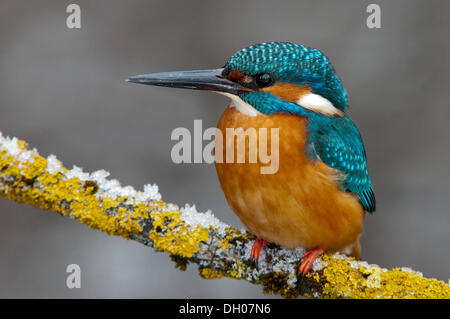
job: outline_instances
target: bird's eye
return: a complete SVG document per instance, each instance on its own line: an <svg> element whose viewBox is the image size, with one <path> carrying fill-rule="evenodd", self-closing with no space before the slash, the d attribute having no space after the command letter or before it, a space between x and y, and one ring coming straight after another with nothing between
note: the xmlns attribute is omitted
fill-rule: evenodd
<svg viewBox="0 0 450 319"><path fill-rule="evenodd" d="M262 73L255 76L255 82L257 86L262 87L266 87L272 85L274 81L271 75L267 73Z"/></svg>

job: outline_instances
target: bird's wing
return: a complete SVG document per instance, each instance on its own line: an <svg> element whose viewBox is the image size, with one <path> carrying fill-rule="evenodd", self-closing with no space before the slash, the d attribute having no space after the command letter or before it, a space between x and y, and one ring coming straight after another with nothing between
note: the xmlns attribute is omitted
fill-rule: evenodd
<svg viewBox="0 0 450 319"><path fill-rule="evenodd" d="M339 171L343 176L339 182L342 189L356 194L359 198L361 203L366 211L370 212L374 212L376 207L376 201L369 174L367 169L365 149L360 134L358 130L349 117L346 116L342 117L335 117L331 120L324 123L313 130L313 135L311 140L313 149L318 157L327 165Z"/></svg>

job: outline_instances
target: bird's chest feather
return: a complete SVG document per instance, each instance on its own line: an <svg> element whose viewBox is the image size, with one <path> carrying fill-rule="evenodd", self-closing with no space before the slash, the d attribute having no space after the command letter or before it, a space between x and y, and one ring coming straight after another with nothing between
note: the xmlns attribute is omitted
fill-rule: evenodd
<svg viewBox="0 0 450 319"><path fill-rule="evenodd" d="M283 114L249 116L241 113L233 107L228 107L217 124L222 138L216 138L216 169L223 191L230 206L249 230L259 236L286 247L302 247L309 248L319 246L325 249L338 250L357 241L362 230L363 210L356 196L341 191L336 181L336 172L320 161L311 161L305 150L307 145L307 119L298 116ZM245 137L245 163L237 163L237 157L243 148L238 146L239 134L244 134L250 128L256 131L256 143L251 142L249 136ZM271 165L278 168L273 174L263 174L261 168ZM269 155L273 163L268 163L266 158L260 158L260 153L272 152L278 153ZM249 154L253 152L258 154L256 162L250 162ZM227 161L227 152L233 151L234 162ZM217 162L218 151L222 150L222 163ZM227 130L233 130L235 135L227 135ZM266 130L266 135L258 133Z"/></svg>

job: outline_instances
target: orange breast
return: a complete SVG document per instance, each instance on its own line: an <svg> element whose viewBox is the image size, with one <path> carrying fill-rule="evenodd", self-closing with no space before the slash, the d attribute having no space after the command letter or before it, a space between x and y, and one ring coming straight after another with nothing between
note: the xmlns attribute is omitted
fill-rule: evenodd
<svg viewBox="0 0 450 319"><path fill-rule="evenodd" d="M227 146L234 146L232 151L237 152L237 143L225 135L226 128L256 128L254 129L267 128L268 134L269 151L271 142L270 133L271 128L278 128L279 136L279 168L275 174L261 174L261 166L268 166L259 160L255 163L248 163L248 155L245 163L216 163L216 168L222 189L230 206L250 232L269 241L285 247L321 248L333 251L341 250L358 242L362 231L364 212L362 207L355 195L341 191L336 181L336 171L330 168L320 161L310 162L305 153L306 139L306 119L298 116L284 114L260 115L253 117L246 116L232 107L227 107L218 124L218 128L223 134L223 144L220 148L220 139L216 139L216 150L223 149L223 159L226 159ZM247 140L245 152L251 151L252 144Z"/></svg>

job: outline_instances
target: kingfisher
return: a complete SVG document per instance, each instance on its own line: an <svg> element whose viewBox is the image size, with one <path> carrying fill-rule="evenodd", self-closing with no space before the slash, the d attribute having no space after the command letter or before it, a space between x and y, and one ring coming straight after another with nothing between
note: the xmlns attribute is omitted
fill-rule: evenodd
<svg viewBox="0 0 450 319"><path fill-rule="evenodd" d="M215 162L218 178L228 204L248 230L256 236L250 255L256 263L262 249L269 241L286 248L301 247L305 249L299 268L299 274L304 275L309 271L315 259L325 252L339 252L360 259L360 237L362 232L365 212L375 212L376 200L367 167L365 148L359 131L347 113L348 103L346 91L329 60L320 50L289 42L267 42L247 47L232 55L223 68L208 70L180 71L138 75L130 77L127 81L142 84L178 88L216 91L227 96L232 100L218 121L217 130L223 132L229 129L278 129L278 139L268 142L277 143L278 155L278 169L273 174L261 174L261 167L267 164L259 160L255 162ZM215 147L226 151L229 144L233 145L235 136L216 139ZM258 151L264 141L258 136L258 143L246 143L246 151L252 151L252 147Z"/></svg>

